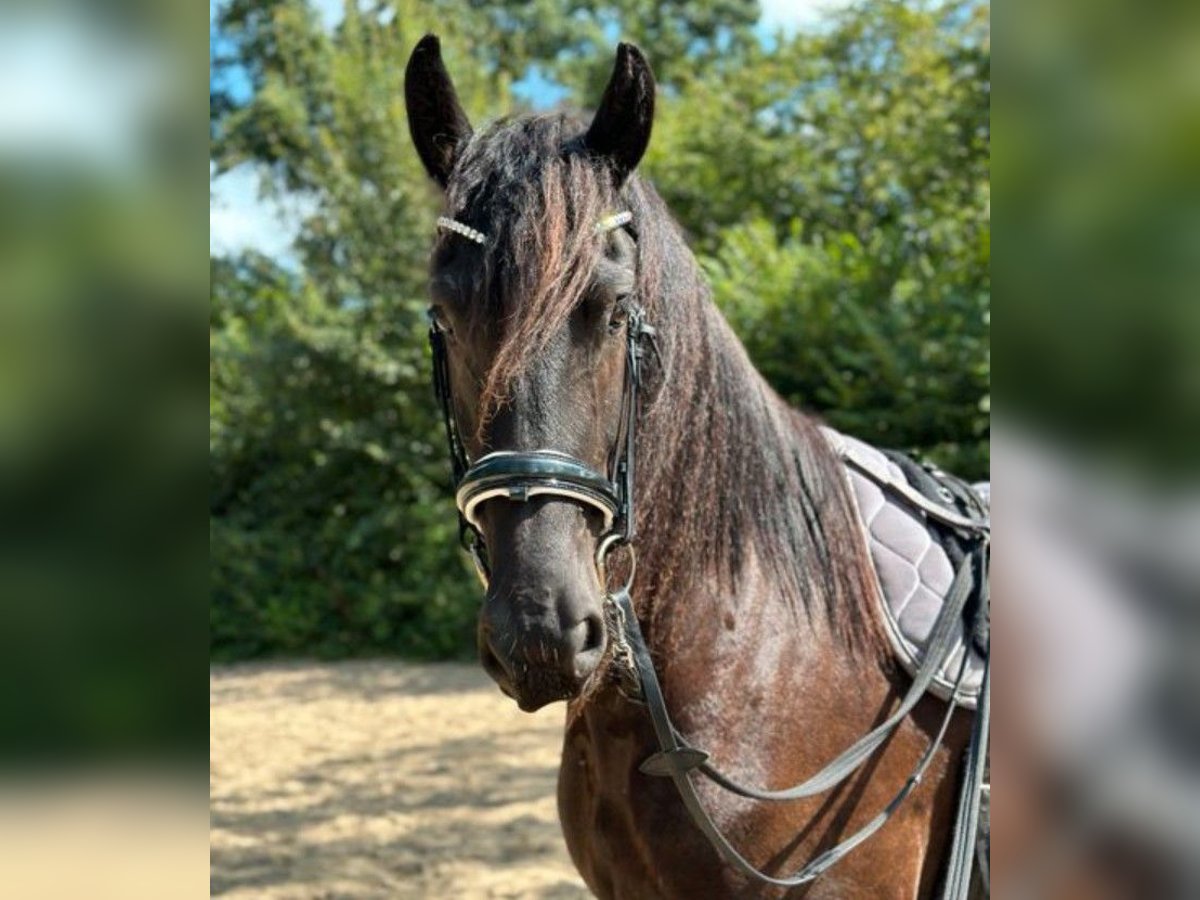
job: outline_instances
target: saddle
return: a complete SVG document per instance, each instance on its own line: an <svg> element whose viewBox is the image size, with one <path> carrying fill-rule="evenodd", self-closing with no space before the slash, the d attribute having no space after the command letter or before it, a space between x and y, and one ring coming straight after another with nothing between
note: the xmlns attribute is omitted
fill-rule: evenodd
<svg viewBox="0 0 1200 900"><path fill-rule="evenodd" d="M953 848L943 886L946 896L965 896L972 883L971 856L985 895L990 894L991 820L986 721L989 713L988 667L991 639L991 613L988 580L991 526L991 485L985 482L973 485L895 450L882 450L829 428L821 428L843 463L874 567L883 621L895 657L912 677L930 654L934 625L951 596L956 573L967 568L975 573L955 638L945 649L928 689L931 695L978 712L964 761L964 773L954 827Z"/></svg>
<svg viewBox="0 0 1200 900"><path fill-rule="evenodd" d="M979 537L987 534L990 523L990 489L986 483L972 486L928 464L919 463L899 452L882 450L825 427L824 434L842 460L872 559L884 623L895 657L910 675L916 672L925 657L933 627L959 567L973 555L985 573L989 543ZM977 578L965 607L960 632L938 668L928 691L941 699L974 709L977 705L988 648L990 617L985 579ZM953 688L966 653L966 669L956 693Z"/></svg>
<svg viewBox="0 0 1200 900"><path fill-rule="evenodd" d="M882 450L828 428L821 429L842 461L872 560L882 617L894 654L906 671L914 676L930 652L933 628L953 589L956 573L968 566L975 574L954 641L946 648L927 691L947 702L977 710L987 681L987 663L990 651L990 599L987 577L990 549L990 482L970 484L897 451ZM985 696L965 762L967 772L960 793L953 852L946 878L946 896L961 896L970 882L972 842L980 885L990 894L990 785L987 778L986 723L989 699Z"/></svg>

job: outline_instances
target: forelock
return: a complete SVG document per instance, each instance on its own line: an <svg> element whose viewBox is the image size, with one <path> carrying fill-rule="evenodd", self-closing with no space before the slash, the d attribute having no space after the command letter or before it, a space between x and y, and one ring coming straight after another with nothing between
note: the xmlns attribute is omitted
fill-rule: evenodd
<svg viewBox="0 0 1200 900"><path fill-rule="evenodd" d="M513 382L548 344L583 297L605 242L593 226L611 210L616 198L609 177L582 148L583 125L569 116L557 114L501 120L474 136L464 150L447 188L447 215L486 234L480 294L468 314L468 328L483 328L499 342L489 370L484 379L481 420L485 420L506 398ZM456 234L446 233L438 240L462 240Z"/></svg>

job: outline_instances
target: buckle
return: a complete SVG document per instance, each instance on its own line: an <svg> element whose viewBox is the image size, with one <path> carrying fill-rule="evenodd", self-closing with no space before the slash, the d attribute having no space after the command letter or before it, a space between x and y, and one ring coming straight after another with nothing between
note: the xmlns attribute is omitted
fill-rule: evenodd
<svg viewBox="0 0 1200 900"><path fill-rule="evenodd" d="M657 777L669 777L677 772L684 773L699 767L705 763L709 757L708 752L690 747L683 746L658 752L645 759L639 766L639 770L645 774Z"/></svg>

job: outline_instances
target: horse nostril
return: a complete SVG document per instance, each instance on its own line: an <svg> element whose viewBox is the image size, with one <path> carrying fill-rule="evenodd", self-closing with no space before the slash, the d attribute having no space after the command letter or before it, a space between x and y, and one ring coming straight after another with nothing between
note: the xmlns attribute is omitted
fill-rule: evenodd
<svg viewBox="0 0 1200 900"><path fill-rule="evenodd" d="M586 630L584 642L581 652L603 651L605 642L605 631L600 615L592 614L585 619Z"/></svg>
<svg viewBox="0 0 1200 900"><path fill-rule="evenodd" d="M591 614L570 629L568 636L572 651L570 663L573 675L580 680L586 679L598 666L606 645L606 636L602 620L599 615Z"/></svg>

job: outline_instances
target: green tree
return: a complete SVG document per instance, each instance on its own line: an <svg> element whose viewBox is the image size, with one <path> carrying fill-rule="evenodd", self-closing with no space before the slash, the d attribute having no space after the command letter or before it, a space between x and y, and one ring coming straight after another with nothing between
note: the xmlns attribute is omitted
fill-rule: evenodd
<svg viewBox="0 0 1200 900"><path fill-rule="evenodd" d="M351 3L335 33L327 34L307 4L285 0L232 2L218 26L225 45L216 65L243 67L253 88L248 100L215 92L212 156L219 170L250 162L265 172L265 190L302 196L312 208L295 246L300 267L292 272L261 258L218 260L213 264L211 537L213 562L212 639L218 653L241 655L281 650L343 654L372 648L441 657L469 647L477 588L456 546L445 450L431 399L424 337L425 269L435 197L409 148L401 87L407 53L435 19L412 3L395 4L392 16L362 13ZM460 89L472 110L497 111L506 83L471 65L461 65Z"/></svg>
<svg viewBox="0 0 1200 900"><path fill-rule="evenodd" d="M423 361L398 351L395 337L355 311L335 308L310 284L261 257L214 261L211 426L212 640L221 653L239 655L278 650L342 654L372 647L430 656L453 654L469 643L473 597L466 568L456 551L454 518L444 501L448 487L444 452L430 412ZM408 343L420 347L421 335L414 331Z"/></svg>
<svg viewBox="0 0 1200 900"><path fill-rule="evenodd" d="M849 8L828 34L802 35L722 61L664 98L646 169L691 236L713 283L715 294L763 373L788 400L873 443L918 451L967 477L985 478L988 467L990 246L989 129L990 42L987 6L973 2L921 6L878 1Z"/></svg>
<svg viewBox="0 0 1200 900"><path fill-rule="evenodd" d="M265 190L299 197L307 211L291 260L280 262L249 255L211 261L211 450L212 636L215 652L230 657L272 652L453 654L469 647L478 588L457 545L446 452L431 394L424 322L426 260L437 199L409 144L401 87L408 54L423 32L438 31L465 105L476 122L521 109L510 88L534 62L564 85L580 108L594 102L611 63L615 35L642 43L661 78L660 113L644 173L655 182L690 235L720 302L765 375L790 400L871 441L927 451L949 467L977 477L986 469L988 256L988 39L986 6L955 4L916 8L889 2L868 2L848 10L830 32L762 43L752 33L757 4L736 0L647 4L624 0L586 5L570 0L349 3L339 26L329 33L303 0L228 0L214 28L211 155L218 170L251 164L264 174Z"/></svg>

